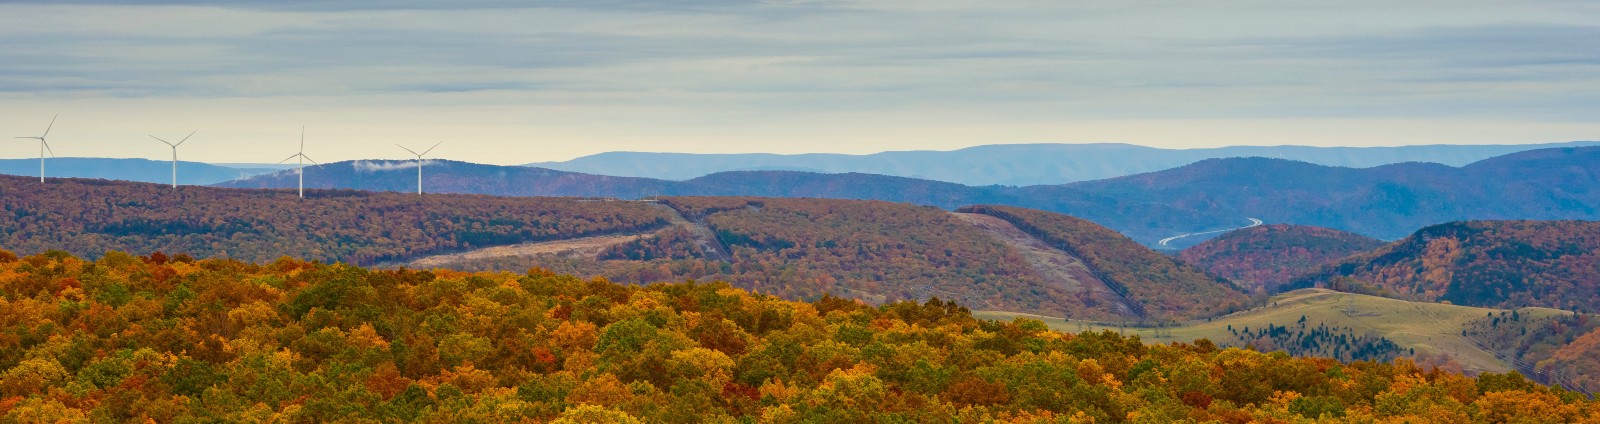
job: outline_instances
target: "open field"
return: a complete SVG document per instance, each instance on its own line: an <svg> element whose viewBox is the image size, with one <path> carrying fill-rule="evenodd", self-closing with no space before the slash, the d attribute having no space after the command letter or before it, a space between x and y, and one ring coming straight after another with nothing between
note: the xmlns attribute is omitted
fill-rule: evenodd
<svg viewBox="0 0 1600 424"><path fill-rule="evenodd" d="M1008 320L1019 316L1042 320L1053 329L1070 332L1111 330L1139 336L1148 343L1165 343L1203 338L1226 340L1232 338L1229 328L1260 328L1269 325L1292 326L1304 316L1309 323L1350 328L1358 334L1369 332L1389 339L1404 349L1415 349L1418 354L1445 353L1455 358L1467 372L1503 372L1510 369L1506 362L1479 348L1460 334L1464 326L1473 320L1502 310L1431 303L1422 303L1318 289L1304 289L1277 295L1265 306L1211 319L1185 322L1166 328L1143 328L1121 327L1114 323L1092 322L997 311L983 311L974 313L980 318ZM1570 312L1544 308L1522 308L1518 312L1535 316L1566 314Z"/></svg>

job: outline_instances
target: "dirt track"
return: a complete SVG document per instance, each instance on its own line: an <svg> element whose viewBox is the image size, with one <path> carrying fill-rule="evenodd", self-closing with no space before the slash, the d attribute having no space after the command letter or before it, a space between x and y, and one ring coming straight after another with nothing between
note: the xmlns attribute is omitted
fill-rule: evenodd
<svg viewBox="0 0 1600 424"><path fill-rule="evenodd" d="M452 254L430 256L408 262L407 267L418 268L437 267L452 263L471 260L513 256L526 256L546 254L597 255L604 247L652 236L648 234L600 236L565 240L492 247Z"/></svg>

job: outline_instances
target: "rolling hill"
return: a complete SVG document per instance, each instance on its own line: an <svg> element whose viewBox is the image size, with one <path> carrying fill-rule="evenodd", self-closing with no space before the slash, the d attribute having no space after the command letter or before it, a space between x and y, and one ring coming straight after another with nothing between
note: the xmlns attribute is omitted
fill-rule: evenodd
<svg viewBox="0 0 1600 424"><path fill-rule="evenodd" d="M1176 263L1098 225L1048 212L1030 211L1031 216L1099 235L1096 239L1044 248L1053 258L1087 264L1085 271L1069 275L1031 260L1017 244L959 215L933 207L890 202L825 199L714 197L665 197L658 201L606 201L564 198L398 193L313 189L301 200L292 191L183 187L176 191L158 185L97 180L53 179L43 186L20 177L0 177L0 188L7 196L4 220L0 218L0 247L29 255L54 249L94 258L107 250L187 252L201 257L226 256L260 263L287 252L313 259L371 265L522 271L537 267L634 283L691 279L727 281L741 287L799 300L832 295L878 303L939 297L1001 309L1101 319L1162 320L1214 315L1243 307L1243 297L1216 279L1193 273L1178 273L1176 279L1144 282L1143 278L1166 278L1167 271L1141 275L1128 269L1178 270ZM1184 290L1162 294L1143 288L1151 284L1171 284ZM1135 288L1111 299L1107 287ZM554 180L585 182L551 170ZM1093 258L1079 256L1105 249L1117 252Z"/></svg>
<svg viewBox="0 0 1600 424"><path fill-rule="evenodd" d="M1287 287L1331 286L1348 290L1369 291L1406 299L1426 301L1446 301L1454 304L1506 308L1537 306L1592 313L1600 310L1600 240L1600 221L1471 221L1450 223L1427 227L1406 238L1370 252L1350 257L1325 267L1318 272L1295 279Z"/></svg>
<svg viewBox="0 0 1600 424"><path fill-rule="evenodd" d="M1193 149L1164 149L1117 143L985 145L950 151L899 151L860 155L836 154L703 154L624 152L603 153L560 162L538 162L529 166L583 173L683 180L725 171L782 170L822 173L867 173L935 180L971 185L1046 185L1095 180L1159 171L1208 159L1238 157L1263 157L1305 161L1328 166L1362 168L1398 163L1422 161L1458 166L1501 155L1542 148L1592 146L1595 141L1520 145L1436 145L1380 147L1242 146Z"/></svg>
<svg viewBox="0 0 1600 424"><path fill-rule="evenodd" d="M1254 346L1264 351L1283 350L1298 355L1337 357L1344 360L1383 360L1398 357L1446 356L1464 371L1474 373L1519 370L1512 356L1499 356L1491 347L1491 338L1507 333L1472 331L1486 325L1485 317L1512 313L1508 310L1409 301L1319 289L1301 289L1276 295L1264 306L1223 316L1162 327L1138 327L991 311L976 312L976 316L993 319L1010 319L1016 317L1039 319L1059 331L1075 332L1108 330L1138 336L1147 343L1162 344L1206 338L1224 346ZM1523 308L1515 311L1528 322L1542 322L1571 315L1567 312L1543 308ZM1394 349L1365 356L1356 351L1362 336L1372 337L1373 344L1383 344L1377 338L1394 344ZM1345 341L1313 346L1307 330L1319 328L1332 334L1335 340L1342 334ZM1273 337L1261 333L1288 330L1287 337ZM1464 331L1472 333L1471 337L1463 336ZM1587 389L1600 389L1599 385Z"/></svg>
<svg viewBox="0 0 1600 424"><path fill-rule="evenodd" d="M46 159L46 177L88 178L157 183L171 183L172 162L133 158L128 159L65 157ZM227 166L185 161L178 161L178 183L184 185L211 185L275 171L270 165L251 165ZM39 159L0 159L0 174L37 177L39 169Z"/></svg>
<svg viewBox="0 0 1600 424"><path fill-rule="evenodd" d="M1193 264L1213 274L1227 278L1249 291L1256 292L1273 292L1278 287L1301 275L1315 270L1322 265L1351 255L1376 249L1383 245L1381 241L1356 234L1327 228L1274 224L1236 230L1183 250L1178 257L1188 263Z"/></svg>
<svg viewBox="0 0 1600 424"><path fill-rule="evenodd" d="M667 225L667 215L655 208L635 202L583 202L573 199L494 197L478 195L424 196L356 191L311 191L304 200L287 190L244 190L186 186L175 190L164 185L101 180L51 179L45 184L25 177L0 176L0 193L4 193L4 207L0 211L0 247L27 255L55 249L93 258L111 249L144 254L157 251L178 252L205 257L228 257L261 263L288 254L315 260L364 264L499 245L635 231L648 231Z"/></svg>
<svg viewBox="0 0 1600 424"><path fill-rule="evenodd" d="M467 270L523 270L535 265L568 274L602 276L612 281L642 283L688 279L729 281L737 286L790 298L808 299L826 295L860 299L876 304L902 299L948 299L992 309L1054 313L1082 318L1152 321L1210 316L1246 307L1247 299L1226 283L1189 268L1094 223L1054 213L1007 208L1059 231L1094 235L1057 240L1041 239L1004 220L977 213L952 213L931 207L876 201L808 199L711 197L667 197L659 200L681 216L673 227L639 239L617 241L606 245L566 245L564 250L541 244L470 257L429 258L428 265Z"/></svg>

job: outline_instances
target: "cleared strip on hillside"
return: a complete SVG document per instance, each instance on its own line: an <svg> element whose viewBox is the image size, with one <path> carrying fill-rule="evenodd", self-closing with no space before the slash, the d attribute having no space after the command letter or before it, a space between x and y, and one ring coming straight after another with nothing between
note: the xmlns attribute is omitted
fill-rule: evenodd
<svg viewBox="0 0 1600 424"><path fill-rule="evenodd" d="M1078 294L1076 307L1080 308L1076 316L1082 318L1135 317L1141 308L1120 295L1092 272L1080 259L1068 253L1052 247L1043 241L1029 235L1003 219L981 214L957 213L955 215L1010 246L1023 255L1046 282Z"/></svg>

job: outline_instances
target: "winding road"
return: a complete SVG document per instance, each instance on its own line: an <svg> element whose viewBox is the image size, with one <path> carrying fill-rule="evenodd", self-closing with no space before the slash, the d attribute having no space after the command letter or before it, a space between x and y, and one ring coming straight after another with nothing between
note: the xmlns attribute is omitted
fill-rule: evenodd
<svg viewBox="0 0 1600 424"><path fill-rule="evenodd" d="M1262 225L1263 221L1259 219L1247 217L1251 222L1251 224L1246 226L1219 230L1183 234L1162 239L1157 243L1161 246L1168 246L1171 241L1178 239L1192 236L1209 234L1232 231L1242 229L1254 227Z"/></svg>

